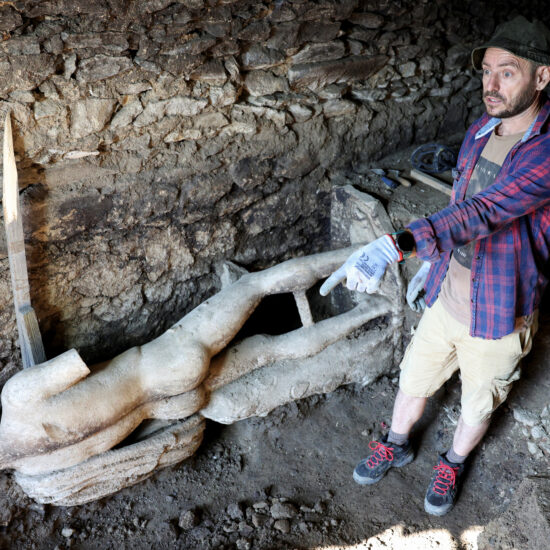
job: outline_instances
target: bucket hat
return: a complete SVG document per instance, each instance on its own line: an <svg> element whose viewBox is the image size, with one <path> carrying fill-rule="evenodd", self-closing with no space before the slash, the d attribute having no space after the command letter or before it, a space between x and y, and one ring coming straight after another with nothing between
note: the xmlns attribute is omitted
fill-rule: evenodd
<svg viewBox="0 0 550 550"><path fill-rule="evenodd" d="M519 57L544 65L550 65L550 30L540 21L535 19L531 22L522 16L518 16L508 22L502 23L496 28L495 32L488 42L474 49L471 55L472 63L475 69L481 69L482 60L486 49L491 47L503 49Z"/></svg>

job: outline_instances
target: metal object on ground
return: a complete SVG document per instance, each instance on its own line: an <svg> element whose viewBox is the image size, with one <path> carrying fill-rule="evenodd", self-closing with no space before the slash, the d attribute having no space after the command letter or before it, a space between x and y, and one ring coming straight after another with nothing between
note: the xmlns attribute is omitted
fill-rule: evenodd
<svg viewBox="0 0 550 550"><path fill-rule="evenodd" d="M440 173L451 169L455 167L457 159L454 151L445 145L434 143L429 143L420 146L414 150L411 156L411 164L414 169L423 172L431 174Z"/></svg>
<svg viewBox="0 0 550 550"><path fill-rule="evenodd" d="M13 144L9 111L5 120L3 148L3 208L5 229L15 309L23 367L26 368L44 362L46 358L36 316L30 301L30 289L28 279L23 229L19 201L18 179Z"/></svg>
<svg viewBox="0 0 550 550"><path fill-rule="evenodd" d="M388 173L389 177L398 182L405 187L409 187L411 186L411 182L406 178L401 175L401 171L396 169L391 169L393 170L388 170Z"/></svg>
<svg viewBox="0 0 550 550"><path fill-rule="evenodd" d="M386 175L386 171L383 169L373 168L375 169L371 169L371 173L372 172L380 177L380 178L388 187L392 189L392 190L397 188L398 187L398 183L392 178L391 178Z"/></svg>

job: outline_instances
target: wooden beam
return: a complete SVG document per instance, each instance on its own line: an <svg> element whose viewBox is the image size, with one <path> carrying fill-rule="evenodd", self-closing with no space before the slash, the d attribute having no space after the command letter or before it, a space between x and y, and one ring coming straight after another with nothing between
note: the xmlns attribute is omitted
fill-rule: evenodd
<svg viewBox="0 0 550 550"><path fill-rule="evenodd" d="M452 192L452 186L445 182L429 174L414 169L410 171L410 177L414 179L419 182L426 184L439 191L451 196Z"/></svg>

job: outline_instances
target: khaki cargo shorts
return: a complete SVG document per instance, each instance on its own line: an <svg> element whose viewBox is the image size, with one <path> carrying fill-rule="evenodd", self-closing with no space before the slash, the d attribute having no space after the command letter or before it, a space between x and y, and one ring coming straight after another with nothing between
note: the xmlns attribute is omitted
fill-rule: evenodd
<svg viewBox="0 0 550 550"><path fill-rule="evenodd" d="M437 299L432 307L426 309L401 363L400 388L407 395L417 397L430 397L459 369L462 383L462 392L461 403L463 420L467 425L475 426L488 419L491 414L506 398L513 382L520 377L519 361L531 350L532 340L537 328L537 315L528 327L499 339L493 340L470 336L468 327L457 321L445 310Z"/></svg>

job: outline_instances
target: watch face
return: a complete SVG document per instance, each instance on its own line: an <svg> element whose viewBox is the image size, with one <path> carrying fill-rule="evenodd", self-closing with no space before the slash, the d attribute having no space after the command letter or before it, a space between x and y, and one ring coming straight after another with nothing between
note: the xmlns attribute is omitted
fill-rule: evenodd
<svg viewBox="0 0 550 550"><path fill-rule="evenodd" d="M399 249L403 252L412 252L415 246L415 242L414 238L412 234L406 231L397 234L396 243Z"/></svg>

